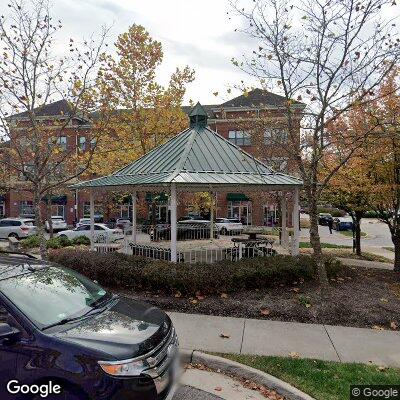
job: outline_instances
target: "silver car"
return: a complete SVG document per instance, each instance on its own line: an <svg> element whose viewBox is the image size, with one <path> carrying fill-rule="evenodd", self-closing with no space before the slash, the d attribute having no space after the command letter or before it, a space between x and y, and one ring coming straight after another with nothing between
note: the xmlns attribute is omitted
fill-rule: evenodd
<svg viewBox="0 0 400 400"><path fill-rule="evenodd" d="M53 216L51 217L53 232L55 232L68 229L67 228L67 224L63 217L59 216ZM47 232L51 231L50 230L50 227L49 222L47 219L45 222L45 227Z"/></svg>
<svg viewBox="0 0 400 400"><path fill-rule="evenodd" d="M0 239L6 239L10 237L13 237L17 239L21 239L36 234L36 227L34 224L34 220L25 218L5 218L0 221Z"/></svg>

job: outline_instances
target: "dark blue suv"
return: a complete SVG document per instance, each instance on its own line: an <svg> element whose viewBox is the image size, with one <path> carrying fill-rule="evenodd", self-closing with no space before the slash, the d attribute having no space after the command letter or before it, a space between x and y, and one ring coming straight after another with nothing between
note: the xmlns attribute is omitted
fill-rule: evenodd
<svg viewBox="0 0 400 400"><path fill-rule="evenodd" d="M1 254L0 259L0 399L53 399L74 400L78 399L115 400L155 400L171 398L174 390L177 371L178 340L170 319L165 313L154 307L138 302L118 297L75 271L29 257Z"/></svg>

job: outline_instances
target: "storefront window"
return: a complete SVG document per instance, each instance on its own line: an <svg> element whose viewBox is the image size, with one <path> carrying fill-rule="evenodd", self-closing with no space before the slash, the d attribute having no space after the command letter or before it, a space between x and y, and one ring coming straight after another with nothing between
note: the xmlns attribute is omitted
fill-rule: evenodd
<svg viewBox="0 0 400 400"><path fill-rule="evenodd" d="M277 211L277 206L275 205L265 205L264 208L264 214L263 223L265 226L274 227L278 225L278 221L277 220L278 216Z"/></svg>
<svg viewBox="0 0 400 400"><path fill-rule="evenodd" d="M34 209L32 201L20 201L19 210L20 208L20 216L25 217L30 217L34 216Z"/></svg>
<svg viewBox="0 0 400 400"><path fill-rule="evenodd" d="M245 225L251 225L252 223L252 203L249 201L229 201L228 204L228 218L233 219L237 219Z"/></svg>

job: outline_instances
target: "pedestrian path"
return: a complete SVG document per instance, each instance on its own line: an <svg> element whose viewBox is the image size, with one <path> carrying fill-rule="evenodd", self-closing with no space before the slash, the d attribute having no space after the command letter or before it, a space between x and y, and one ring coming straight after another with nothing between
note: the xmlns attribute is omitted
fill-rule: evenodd
<svg viewBox="0 0 400 400"><path fill-rule="evenodd" d="M379 331L371 329L324 325L274 321L177 313L169 313L178 333L181 348L189 350L200 350L212 352L309 358L343 362L354 362L367 363L372 362L379 365L400 367L400 332L394 331Z"/></svg>
<svg viewBox="0 0 400 400"><path fill-rule="evenodd" d="M371 261L356 259L338 257L338 261L339 260L344 264L348 266L362 267L365 268L382 269L393 270L394 267L392 263L388 263L375 261Z"/></svg>

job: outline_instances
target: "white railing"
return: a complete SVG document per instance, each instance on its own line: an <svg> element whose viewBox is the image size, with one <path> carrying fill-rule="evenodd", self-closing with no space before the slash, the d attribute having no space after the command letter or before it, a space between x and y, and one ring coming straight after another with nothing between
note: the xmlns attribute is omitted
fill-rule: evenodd
<svg viewBox="0 0 400 400"><path fill-rule="evenodd" d="M210 224L203 224L189 223L187 224L178 224L177 231L178 246L177 257L178 262L193 263L212 263L223 260L236 261L245 258L250 258L270 256L275 254L273 247L274 240L268 238L252 240L241 232L226 232L222 235L214 225L212 240ZM127 227L124 231L124 238L115 242L109 240L108 236L97 236L95 244L95 250L102 253L116 251L128 254L158 260L171 261L170 242L170 224L157 224L156 226L138 225L135 238L132 233L132 227ZM263 234L267 233L272 230L267 228Z"/></svg>

